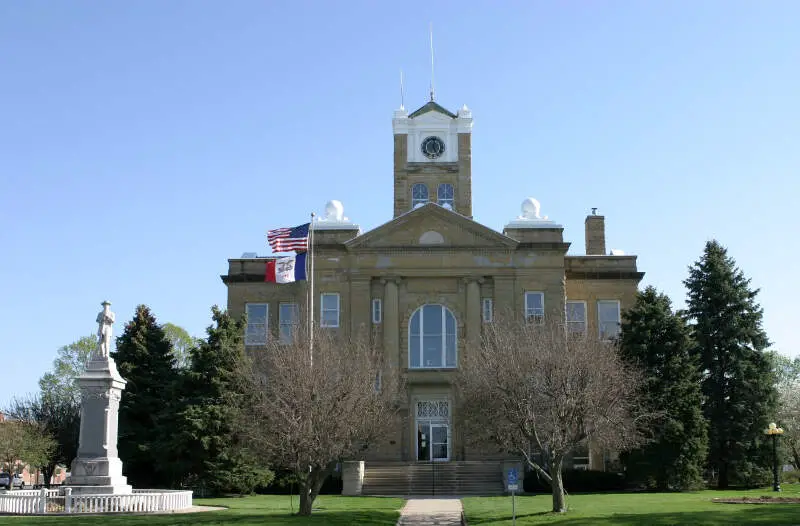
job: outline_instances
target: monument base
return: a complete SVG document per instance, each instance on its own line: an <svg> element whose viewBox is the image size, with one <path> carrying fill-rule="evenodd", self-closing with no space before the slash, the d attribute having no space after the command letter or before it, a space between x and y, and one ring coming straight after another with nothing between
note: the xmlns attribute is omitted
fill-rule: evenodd
<svg viewBox="0 0 800 526"><path fill-rule="evenodd" d="M124 484L124 485L117 484L111 485L77 485L67 484L63 487L71 488L73 496L86 495L123 495L132 494L132 486Z"/></svg>
<svg viewBox="0 0 800 526"><path fill-rule="evenodd" d="M131 494L132 486L127 484L127 477L122 475L122 461L118 458L99 457L86 459L80 458L75 459L72 464L70 477L63 486L73 488L73 494Z"/></svg>

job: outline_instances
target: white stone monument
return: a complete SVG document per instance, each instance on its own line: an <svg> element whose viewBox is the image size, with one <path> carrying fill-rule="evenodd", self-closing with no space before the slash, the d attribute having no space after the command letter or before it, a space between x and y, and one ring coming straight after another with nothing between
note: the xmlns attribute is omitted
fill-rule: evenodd
<svg viewBox="0 0 800 526"><path fill-rule="evenodd" d="M98 331L98 342L97 347L87 364L86 371L78 380L81 392L81 416L78 455L72 463L70 478L65 482L65 486L72 487L72 495L89 494L132 494L132 488L122 474L122 464L117 451L119 402L126 382L118 373L115 362L110 356L110 347L112 339L112 326L115 320L115 315L110 309L110 302L103 301L103 310L97 315Z"/></svg>

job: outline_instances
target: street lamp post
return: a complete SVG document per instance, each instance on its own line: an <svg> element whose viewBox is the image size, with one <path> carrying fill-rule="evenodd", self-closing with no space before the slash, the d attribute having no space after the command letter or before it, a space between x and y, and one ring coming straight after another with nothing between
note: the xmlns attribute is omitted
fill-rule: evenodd
<svg viewBox="0 0 800 526"><path fill-rule="evenodd" d="M780 428L773 422L769 424L768 428L764 430L765 434L772 437L773 455L773 489L776 493L781 491L779 478L777 454L777 439L779 435L783 434L784 430Z"/></svg>

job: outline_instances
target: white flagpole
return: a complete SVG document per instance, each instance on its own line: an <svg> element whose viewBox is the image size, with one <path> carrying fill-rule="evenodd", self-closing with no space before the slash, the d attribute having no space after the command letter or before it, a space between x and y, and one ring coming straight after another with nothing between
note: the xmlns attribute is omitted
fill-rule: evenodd
<svg viewBox="0 0 800 526"><path fill-rule="evenodd" d="M311 221L309 225L308 254L310 261L310 272L308 276L310 295L309 301L310 311L308 318L309 322L309 341L310 363L313 368L313 341L314 319L314 292L313 281L314 269L313 246L313 230L315 214L313 211L311 214Z"/></svg>

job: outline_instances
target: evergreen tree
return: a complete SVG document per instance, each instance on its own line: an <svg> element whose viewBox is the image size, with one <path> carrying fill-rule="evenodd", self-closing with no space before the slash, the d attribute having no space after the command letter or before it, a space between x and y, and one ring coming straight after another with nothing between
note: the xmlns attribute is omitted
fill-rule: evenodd
<svg viewBox="0 0 800 526"><path fill-rule="evenodd" d="M707 430L701 407L702 401L696 358L691 354L691 341L685 321L672 311L670 299L652 287L648 287L637 296L636 304L623 316L621 343L621 352L623 359L644 371L644 379L640 392L640 400L646 412L656 415L644 431L653 439L643 447L625 454L626 474L630 480L661 490L674 489L691 489L702 485L702 472L707 452Z"/></svg>
<svg viewBox="0 0 800 526"><path fill-rule="evenodd" d="M142 488L153 488L173 485L174 451L169 447L172 442L171 436L174 431L176 400L176 382L177 372L171 344L147 306L139 305L132 320L126 325L123 333L116 340L116 351L112 354L121 375L127 382L120 404L119 413L119 432L118 451L130 484Z"/></svg>
<svg viewBox="0 0 800 526"><path fill-rule="evenodd" d="M250 493L258 485L266 485L272 480L272 473L260 466L256 459L240 446L233 431L233 408L240 394L239 389L238 368L244 352L243 336L244 332L244 322L233 318L226 312L215 306L211 308L213 324L207 328L207 339L202 341L190 351L190 364L184 383L185 403L180 416L180 432L176 437L185 483L211 494L236 493Z"/></svg>
<svg viewBox="0 0 800 526"><path fill-rule="evenodd" d="M690 268L689 277L684 283L688 290L688 313L693 322L694 353L698 356L704 397L704 411L709 427L709 466L718 477L718 488L723 489L732 484L757 484L768 480L768 468L770 461L769 445L763 436L763 430L776 415L777 399L774 374L769 357L764 351L769 344L767 336L762 327L762 310L755 300L758 290L751 290L750 283L727 254L727 250L716 241L710 241L706 245L703 256Z"/></svg>

